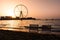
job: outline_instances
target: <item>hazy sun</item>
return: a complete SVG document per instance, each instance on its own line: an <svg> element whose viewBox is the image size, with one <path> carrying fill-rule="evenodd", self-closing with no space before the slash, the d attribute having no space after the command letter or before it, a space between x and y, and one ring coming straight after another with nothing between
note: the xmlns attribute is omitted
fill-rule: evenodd
<svg viewBox="0 0 60 40"><path fill-rule="evenodd" d="M14 9L8 9L9 16L15 17L13 10Z"/></svg>
<svg viewBox="0 0 60 40"><path fill-rule="evenodd" d="M6 16L9 16L16 17L14 13L14 6L12 5L8 5L10 6L4 7L4 12ZM11 6L12 6L12 7L11 8Z"/></svg>

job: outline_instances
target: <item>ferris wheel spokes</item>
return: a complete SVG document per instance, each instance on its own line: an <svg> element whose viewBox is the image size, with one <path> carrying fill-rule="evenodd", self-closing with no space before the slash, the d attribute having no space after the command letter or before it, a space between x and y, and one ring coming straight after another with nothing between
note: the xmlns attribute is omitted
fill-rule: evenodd
<svg viewBox="0 0 60 40"><path fill-rule="evenodd" d="M23 18L27 17L28 11L27 7L25 5L19 4L18 6L17 4L14 10L14 14L17 16L15 17Z"/></svg>

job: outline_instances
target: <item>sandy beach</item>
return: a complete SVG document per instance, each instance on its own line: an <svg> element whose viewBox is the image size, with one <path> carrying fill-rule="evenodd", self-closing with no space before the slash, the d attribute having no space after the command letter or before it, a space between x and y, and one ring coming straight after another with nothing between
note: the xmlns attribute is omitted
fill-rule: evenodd
<svg viewBox="0 0 60 40"><path fill-rule="evenodd" d="M34 33L22 32L18 31L14 31L4 30L0 30L0 40L58 40L60 37L60 35L50 34L44 34L40 33L42 34Z"/></svg>

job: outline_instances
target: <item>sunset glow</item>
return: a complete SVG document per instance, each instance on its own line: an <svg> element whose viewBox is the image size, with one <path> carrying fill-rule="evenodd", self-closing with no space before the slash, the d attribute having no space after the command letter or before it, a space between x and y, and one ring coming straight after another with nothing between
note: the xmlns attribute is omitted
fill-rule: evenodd
<svg viewBox="0 0 60 40"><path fill-rule="evenodd" d="M12 8L8 9L5 10L6 15L10 16L15 17L14 13Z"/></svg>
<svg viewBox="0 0 60 40"><path fill-rule="evenodd" d="M43 19L48 18L60 18L60 8L59 10L60 6L60 1L58 0L47 0L49 1L45 0L44 1L40 0L0 0L0 16L10 16L15 17L14 10L15 6L21 4L25 5L28 9L28 17L43 18L41 19L45 18Z"/></svg>
<svg viewBox="0 0 60 40"><path fill-rule="evenodd" d="M10 16L15 17L14 10L14 4L10 3L6 1L4 1L2 0L2 4L0 5L1 7L0 15L1 14L0 16ZM11 1L10 0L10 2L11 2Z"/></svg>

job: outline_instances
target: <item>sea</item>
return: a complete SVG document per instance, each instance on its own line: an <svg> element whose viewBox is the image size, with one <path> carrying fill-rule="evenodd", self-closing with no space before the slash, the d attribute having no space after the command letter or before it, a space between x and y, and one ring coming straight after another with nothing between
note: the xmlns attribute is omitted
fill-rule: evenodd
<svg viewBox="0 0 60 40"><path fill-rule="evenodd" d="M55 29L59 29L60 31L60 20L0 20L0 28L1 30L5 30L18 31L29 32L29 29L25 28L31 24L35 24L39 25L40 28L42 25L51 25L51 27ZM40 32L42 30L41 28Z"/></svg>

